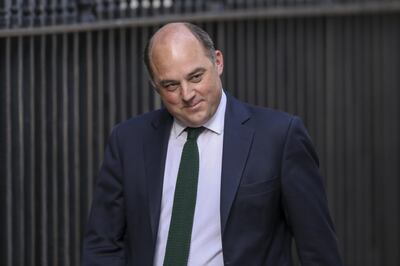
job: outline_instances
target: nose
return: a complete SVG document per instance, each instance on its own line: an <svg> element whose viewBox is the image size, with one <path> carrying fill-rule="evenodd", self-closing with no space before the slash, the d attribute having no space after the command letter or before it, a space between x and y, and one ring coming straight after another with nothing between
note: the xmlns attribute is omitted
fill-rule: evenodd
<svg viewBox="0 0 400 266"><path fill-rule="evenodd" d="M187 102L191 100L195 95L195 91L192 87L191 85L186 82L185 82L181 84L181 96L183 101Z"/></svg>

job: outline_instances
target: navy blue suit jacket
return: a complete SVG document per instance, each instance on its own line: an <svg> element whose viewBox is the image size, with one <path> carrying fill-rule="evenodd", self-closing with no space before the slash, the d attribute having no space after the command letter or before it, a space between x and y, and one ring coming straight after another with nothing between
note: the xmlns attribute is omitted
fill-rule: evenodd
<svg viewBox="0 0 400 266"><path fill-rule="evenodd" d="M303 265L312 265L337 266L342 265L338 250L334 227L328 211L323 179L319 173L317 157L307 132L300 119L278 111L247 105L228 95L225 120L221 182L221 200L220 204L223 254L225 265L263 265L276 266L291 265L291 239L295 238L298 253ZM151 266L153 262L159 221L164 169L169 135L173 119L164 108L129 120L115 127L110 137L105 156L97 181L92 208L84 240L83 257L83 265L130 265Z"/></svg>

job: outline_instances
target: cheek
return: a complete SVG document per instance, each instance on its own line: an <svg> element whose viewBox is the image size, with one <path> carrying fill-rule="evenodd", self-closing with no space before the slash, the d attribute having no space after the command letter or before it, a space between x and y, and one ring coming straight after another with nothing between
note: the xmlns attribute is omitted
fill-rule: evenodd
<svg viewBox="0 0 400 266"><path fill-rule="evenodd" d="M180 97L178 95L166 93L167 94L162 94L161 97L165 105L173 106L181 104L180 103Z"/></svg>

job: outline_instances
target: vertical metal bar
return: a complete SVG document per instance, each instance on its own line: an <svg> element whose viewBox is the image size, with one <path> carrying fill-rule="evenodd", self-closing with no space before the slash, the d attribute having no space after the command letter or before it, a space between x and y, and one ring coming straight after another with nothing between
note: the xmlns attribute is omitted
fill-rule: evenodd
<svg viewBox="0 0 400 266"><path fill-rule="evenodd" d="M383 180L384 176L382 172L383 167L382 163L382 159L384 155L382 145L382 132L384 115L382 103L382 85L384 77L382 57L382 41L383 37L382 30L381 16L376 16L373 20L373 60L374 72L372 84L373 84L373 122L374 126L373 131L373 152L374 156L373 173L373 177L379 177L372 180L373 184L372 188L373 190L372 195L375 199L373 203L373 215L372 215L374 231L373 236L378 247L374 253L373 259L374 263L373 265L385 263L384 253L385 237L383 234L384 228L384 221L383 223L384 212L382 207L385 203L384 199L383 184Z"/></svg>
<svg viewBox="0 0 400 266"><path fill-rule="evenodd" d="M306 93L306 61L305 57L306 51L306 41L305 37L306 33L305 18L298 18L296 21L296 27L295 31L296 37L296 78L295 76L296 82L296 92L295 96L296 104L296 114L303 118L306 118L306 105L305 101Z"/></svg>
<svg viewBox="0 0 400 266"><path fill-rule="evenodd" d="M139 104L141 107L141 112L147 112L151 109L149 108L150 102L150 92L151 88L149 84L148 77L143 66L143 64L139 64L141 65L141 72L140 70L141 76L140 75L141 80L140 93L141 97L138 99L141 101ZM143 51L149 37L151 33L151 28L149 27L143 27L142 30L142 39L140 40L141 44L141 51Z"/></svg>
<svg viewBox="0 0 400 266"><path fill-rule="evenodd" d="M286 40L285 36L286 26L286 20L284 19L277 20L276 43L276 55L275 59L276 73L276 93L277 97L276 106L281 110L286 110L286 97L285 99L286 91L286 80L287 72L285 56L286 50L285 51L286 45Z"/></svg>
<svg viewBox="0 0 400 266"><path fill-rule="evenodd" d="M373 28L373 59L374 63L373 90L373 106L374 112L373 121L374 125L373 136L373 150L374 156L373 173L374 177L380 177L382 173L382 167L383 150L381 147L381 138L382 120L383 114L381 102L381 88L383 80L382 79L382 61L381 63L382 55L381 56L382 49L381 42L382 38L381 31L382 33L381 19L380 15L373 18L374 23ZM383 226L382 218L384 215L381 205L384 204L382 186L383 188L382 178L374 178L373 181L372 192L374 199L373 213L372 218L373 218L374 236L373 236L377 243L378 247L384 247L385 236L383 234ZM384 264L384 257L382 248L379 248L375 250L373 266L374 265Z"/></svg>
<svg viewBox="0 0 400 266"><path fill-rule="evenodd" d="M79 117L77 124L80 129L73 134L78 134L79 149L80 155L80 161L85 163L79 165L81 166L80 173L86 182L82 182L83 188L81 194L81 196L87 200L82 216L86 217L90 209L90 203L92 198L94 182L93 182L92 167L92 161L88 162L89 156L93 156L92 150L93 148L93 143L89 143L88 130L89 126L88 123L92 123L91 119L92 119L93 112L89 118L89 113L92 112L90 104L89 94L88 81L91 78L93 83L93 77L89 77L88 68L88 59L91 56L87 54L89 47L92 43L91 36L89 37L87 32L83 32L76 35L74 33L74 60L73 62L75 71L74 72L76 90L75 88L76 109L79 109L79 113L84 114ZM99 83L102 87L106 81L106 73L104 72L98 75L103 78ZM106 55L105 51L101 51L104 58ZM103 110L99 110L102 115ZM86 225L82 222L82 226Z"/></svg>
<svg viewBox="0 0 400 266"><path fill-rule="evenodd" d="M223 55L225 56L226 39L225 36L226 23L224 22L217 22L216 24L216 28L215 41L215 48L218 50L222 51ZM227 85L226 84L226 76L223 74L221 77L223 86Z"/></svg>
<svg viewBox="0 0 400 266"><path fill-rule="evenodd" d="M362 34L360 42L363 44L362 48L362 52L360 60L360 64L362 71L361 83L359 92L362 97L360 100L362 104L361 111L360 109L361 130L363 137L360 150L360 165L359 180L363 180L361 182L357 182L360 187L360 198L359 207L362 211L361 215L364 226L364 231L360 233L359 241L362 246L359 253L364 254L361 259L361 265L372 266L372 255L370 251L372 249L371 226L372 217L371 216L372 201L370 195L372 180L373 177L371 169L373 164L372 147L372 130L373 124L371 120L372 114L372 95L371 88L373 71L372 70L372 62L371 31L372 25L370 16L366 17L362 18Z"/></svg>
<svg viewBox="0 0 400 266"><path fill-rule="evenodd" d="M315 105L315 141L318 154L320 159L321 165L321 170L326 177L325 169L326 155L324 147L326 146L325 132L326 128L326 104L325 99L326 90L324 86L325 73L324 68L326 64L324 54L325 45L324 38L324 25L326 22L324 18L315 18L314 21L315 36L314 63L315 66L314 77L315 94L316 94L314 105Z"/></svg>
<svg viewBox="0 0 400 266"><path fill-rule="evenodd" d="M236 53L237 61L235 62L237 78L235 87L236 94L238 98L245 101L247 100L246 93L246 85L247 81L246 72L242 69L243 65L239 63L242 62L246 62L246 54L243 52L246 51L246 40L247 36L245 27L245 23L235 22L236 30L237 34L235 36L237 45L236 48Z"/></svg>
<svg viewBox="0 0 400 266"><path fill-rule="evenodd" d="M116 73L119 74L117 81L118 81L116 86L120 93L118 102L119 110L119 121L123 121L127 119L127 78L126 71L127 67L126 54L127 54L126 47L126 29L122 28L118 30L118 42L119 46L118 51L118 64L117 69L120 70Z"/></svg>
<svg viewBox="0 0 400 266"><path fill-rule="evenodd" d="M266 77L267 73L266 64L266 49L265 45L266 39L265 32L267 20L262 19L258 19L256 23L256 56L256 94L257 104L262 106L266 106L266 89L267 91L266 82Z"/></svg>
<svg viewBox="0 0 400 266"><path fill-rule="evenodd" d="M62 173L60 177L62 181L61 188L61 209L60 214L61 222L60 235L62 236L62 240L60 256L64 265L66 266L70 265L70 247L71 243L70 232L70 202L69 192L70 188L69 177L70 177L69 164L69 153L70 153L68 137L68 114L69 96L68 69L69 55L68 36L67 34L63 34L60 39L61 45L60 49L62 61L60 66L61 70L61 104L61 138L59 142L62 143L61 148L61 161Z"/></svg>
<svg viewBox="0 0 400 266"><path fill-rule="evenodd" d="M5 56L6 48L6 38L0 38L0 105L0 145L1 149L0 158L0 173L2 177L0 180L0 189L3 193L0 193L0 201L2 204L0 210L0 216L5 218L0 219L0 228L4 228L3 229L0 234L0 239L3 239L0 243L2 250L0 254L0 265L7 265L7 233L5 229L7 229L7 221L5 217L7 217L7 190L8 186L7 181L7 168L6 163L7 161L6 156L7 146L9 145L6 138L7 124L6 116L7 110L6 111L7 105L6 84L6 55Z"/></svg>
<svg viewBox="0 0 400 266"><path fill-rule="evenodd" d="M228 47L231 44L228 44L228 37L227 35L229 22L225 21L218 24L217 37L216 45L216 49L222 51L224 58L224 63L225 61L225 59L228 59L227 55ZM225 62L224 65L224 69L223 73L221 77L223 89L225 90L228 88L227 85L227 79L228 81L227 72L227 65Z"/></svg>
<svg viewBox="0 0 400 266"><path fill-rule="evenodd" d="M359 240L364 246L363 250L361 252L364 254L362 264L368 266L373 266L373 255L370 251L373 249L372 234L372 228L371 224L372 220L372 203L370 191L372 191L372 182L373 178L372 171L373 166L372 141L373 124L372 119L373 115L372 102L372 76L374 75L372 57L372 21L370 16L363 18L362 30L363 34L361 42L364 44L361 66L363 71L363 77L361 86L362 92L359 92L365 97L362 99L363 107L361 111L362 123L362 131L364 134L362 156L360 178L364 180L359 184L361 187L361 204L363 204L363 209L365 229Z"/></svg>
<svg viewBox="0 0 400 266"><path fill-rule="evenodd" d="M266 36L267 44L266 42L267 50L267 59L266 57L267 65L267 104L269 107L274 108L277 106L276 101L276 67L275 63L276 49L276 24L277 24L276 20L270 20L267 24L267 38Z"/></svg>
<svg viewBox="0 0 400 266"><path fill-rule="evenodd" d="M296 34L295 30L296 20L295 18L286 20L286 27L285 31L286 39L286 47L285 51L286 55L286 92L285 96L287 105L285 110L291 113L296 113L296 84L295 80L296 76L296 50L295 52L296 44L296 40L295 38Z"/></svg>
<svg viewBox="0 0 400 266"><path fill-rule="evenodd" d="M235 31L236 33L235 26L235 22L231 21L229 21L228 20L226 29L227 43L230 44L226 46L226 55L225 64L224 64L226 80L225 89L231 92L233 94L237 86L236 77L236 68L233 66L237 64L236 62L229 62L229 64L227 64L228 59L233 61L236 56L236 50Z"/></svg>
<svg viewBox="0 0 400 266"><path fill-rule="evenodd" d="M393 98L391 98L394 109L391 117L394 119L394 127L393 131L395 132L392 136L394 140L393 145L394 148L392 157L393 167L394 176L400 176L400 167L398 163L400 159L400 121L396 118L400 117L400 109L399 105L400 95L398 88L400 88L400 76L397 74L400 73L400 54L398 49L396 48L400 46L400 34L398 30L396 30L400 28L400 21L399 17L392 14L391 19L392 23L390 25L394 40L391 47L396 52L396 56L392 57L393 63L393 67L392 71L393 79L392 89L395 93ZM394 226L396 231L395 240L395 246L400 246L400 230L396 224L400 219L400 209L397 205L396 221L393 221ZM400 264L400 254L395 253L395 257L393 260L393 265ZM399 196L398 192L393 191L396 197L395 202L400 202ZM395 183L393 186L393 188L399 187L399 180L395 178Z"/></svg>
<svg viewBox="0 0 400 266"><path fill-rule="evenodd" d="M157 109L162 107L162 103L161 99L159 95L156 91L151 85L149 81L148 75L145 70L144 74L146 77L147 83L147 87L149 91L153 97L153 104L152 109ZM142 58L139 55L138 61L139 61L138 65L142 67L143 70L143 64L144 66ZM141 55L143 54L144 48L142 50L138 51L138 54ZM150 31L152 32L155 30L154 28Z"/></svg>
<svg viewBox="0 0 400 266"><path fill-rule="evenodd" d="M84 86L86 89L86 103L85 103L87 115L85 121L85 128L83 129L86 133L84 142L87 147L86 161L87 166L85 175L88 179L88 181L90 194L92 194L92 190L94 183L93 181L94 177L93 152L93 134L94 136L93 127L93 108L94 91L93 84L93 57L91 51L93 46L92 35L91 33L84 33L79 36L75 37L77 38L76 42L81 42L86 45L84 52L84 56L80 56L86 61L86 69L79 73L86 73L86 83ZM79 91L84 91L82 87ZM115 88L111 87L110 89L112 90ZM82 76L81 79L85 80ZM82 82L78 83L82 85ZM112 106L115 103L111 103ZM83 38L78 38L81 36Z"/></svg>
<svg viewBox="0 0 400 266"><path fill-rule="evenodd" d="M336 203L342 214L341 218L337 224L344 226L337 228L342 231L340 235L347 237L343 244L343 250L346 263L348 255L349 257L348 246L349 237L346 233L346 226L348 217L345 206L345 196L347 195L343 183L345 173L344 168L345 153L344 146L345 148L343 133L344 129L343 124L344 124L343 117L344 102L343 95L344 85L342 71L344 58L343 53L344 49L343 40L344 22L345 18L335 20L336 26L335 32L337 37L335 44L337 48L335 50L336 58L335 73L335 80L337 81L335 89L336 91L335 99L337 104L335 106L335 140L336 150L334 162L335 162L336 175L336 184L338 188L342 192L341 196L336 198Z"/></svg>
<svg viewBox="0 0 400 266"><path fill-rule="evenodd" d="M138 92L140 89L138 79L139 81L139 67L142 63L138 55L142 54L139 48L140 47L138 37L138 28L131 28L129 31L129 37L130 45L128 50L129 58L129 63L130 73L128 76L129 80L130 80L128 88L128 93L131 97L128 97L130 106L130 115L135 115L139 112L138 103Z"/></svg>
<svg viewBox="0 0 400 266"><path fill-rule="evenodd" d="M81 167L80 160L81 162L80 141L80 120L81 113L80 109L79 94L81 90L80 86L79 49L79 33L74 33L70 38L72 42L71 54L72 60L71 65L73 70L71 71L72 75L72 80L71 84L72 95L71 99L72 103L72 123L71 121L72 129L72 150L73 154L72 165L72 175L74 195L72 206L74 211L74 216L72 231L73 229L73 255L71 259L71 265L79 265L80 255L81 232L80 228L84 228L85 223L81 223L81 217L86 218L86 213L81 216L81 206L91 201L81 196L82 190L81 181L82 183ZM91 184L92 176L87 176L86 178ZM91 39L88 39L88 46L91 45ZM84 195L89 194L87 191L83 191ZM89 151L91 150L88 146Z"/></svg>
<svg viewBox="0 0 400 266"><path fill-rule="evenodd" d="M255 75L256 71L255 69L256 63L256 59L255 48L256 50L255 41L255 29L256 25L254 20L250 20L243 23L246 28L247 39L245 37L246 45L245 43L246 49L241 52L247 51L245 55L246 62L244 66L240 64L244 69L241 71L246 72L246 83L244 88L247 92L247 98L246 96L248 102L254 104L256 103L256 82L255 84L256 79Z"/></svg>
<svg viewBox="0 0 400 266"><path fill-rule="evenodd" d="M349 255L348 262L350 265L354 265L354 240L353 229L354 231L353 223L354 219L353 214L354 210L353 201L348 199L350 195L354 194L354 187L351 178L353 177L352 172L353 143L352 128L352 121L351 104L353 96L353 86L352 51L353 53L352 44L352 36L353 32L352 27L352 18L346 18L344 22L344 30L343 41L344 45L343 54L343 59L342 78L344 82L343 90L343 98L344 107L342 111L342 116L344 128L342 132L343 136L344 154L343 163L344 175L340 177L345 192L344 199L346 203L346 211L347 221L345 229L345 232L348 238L346 249Z"/></svg>
<svg viewBox="0 0 400 266"><path fill-rule="evenodd" d="M152 86L149 79L148 75L144 67L143 61L141 59L140 61L140 65L143 71L144 80L146 81L146 86L149 96L148 94L149 99L148 102L149 110L153 110L161 106L161 98L160 98L158 93L157 92ZM155 30L155 28L153 27L149 27L149 30L148 35L144 41L146 43L148 39ZM144 48L144 46L140 52L140 54L143 54Z"/></svg>
<svg viewBox="0 0 400 266"><path fill-rule="evenodd" d="M400 200L399 193L400 183L398 180L398 165L399 161L396 157L398 144L399 133L398 129L399 117L397 118L399 102L399 84L395 85L400 71L399 66L400 54L398 50L400 44L398 40L399 36L398 19L398 15L387 15L382 18L382 37L381 41L382 53L382 65L384 76L382 86L383 96L382 100L384 117L382 117L383 125L383 176L382 180L383 184L383 196L384 204L382 205L384 210L383 223L383 233L385 237L384 253L385 265L396 265L395 261L400 259L397 248L400 243L399 217L400 211L399 206Z"/></svg>
<svg viewBox="0 0 400 266"><path fill-rule="evenodd" d="M15 262L20 265L25 265L25 257L26 253L25 244L25 236L26 232L25 227L25 211L26 213L24 184L25 180L25 159L24 153L25 149L23 131L24 133L24 115L23 86L22 82L24 73L23 68L24 63L23 50L23 37L18 37L14 39L16 48L18 50L14 50L17 60L17 72L14 77L16 84L14 84L16 89L15 102L16 109L15 110L16 126L15 124L16 132L16 139L14 143L16 146L16 157L13 156L14 161L15 173L14 180L15 192L16 209L15 222L17 226L17 231L13 233L16 234L16 247L15 251L19 251L14 255L19 255Z"/></svg>
<svg viewBox="0 0 400 266"><path fill-rule="evenodd" d="M95 112L96 116L95 120L97 121L96 136L96 146L98 147L96 159L95 161L99 163L102 160L104 152L104 142L105 136L109 132L105 130L105 123L104 121L105 117L104 108L105 110L104 101L104 84L103 79L105 75L104 68L105 70L103 53L105 52L104 45L104 31L98 31L96 37L96 52L95 56L97 64L96 69L96 96L97 108ZM88 189L87 202L90 204L93 192L92 188L94 184L93 181L93 177L89 177L88 182ZM96 169L98 169L98 165L95 165Z"/></svg>
<svg viewBox="0 0 400 266"><path fill-rule="evenodd" d="M40 165L40 215L41 213L40 222L40 243L41 241L40 250L40 265L47 266L49 259L49 253L48 249L49 245L49 229L48 200L49 196L48 175L47 160L48 156L47 133L48 129L47 124L48 119L47 110L49 104L47 100L47 86L46 71L40 71L40 69L45 70L47 61L47 45L49 38L44 35L40 37L39 44L39 54L40 52L39 61L40 61L39 66L36 70L40 79L39 96L40 108L39 112L40 120L40 141L39 139L40 147L40 153L39 157Z"/></svg>
<svg viewBox="0 0 400 266"><path fill-rule="evenodd" d="M107 31L107 46L108 48L107 53L108 63L107 67L108 73L105 74L108 76L107 88L108 96L109 114L107 114L108 120L107 128L107 132L110 132L111 128L115 125L116 121L116 105L115 78L115 41L115 30L111 29Z"/></svg>
<svg viewBox="0 0 400 266"><path fill-rule="evenodd" d="M357 205L357 200L360 194L357 179L359 175L357 172L358 161L363 157L358 155L357 154L362 136L359 130L359 120L358 116L360 115L359 105L355 102L363 96L357 96L360 85L360 71L363 67L358 65L360 60L359 61L360 54L358 53L362 48L362 44L358 43L360 38L357 34L359 32L358 25L359 20L353 20L347 27L350 31L349 35L355 37L350 39L352 43L350 51L345 55L348 56L353 55L353 59L350 56L352 64L351 71L347 80L351 75L352 83L344 88L351 89L353 93L352 97L347 100L347 121L348 119L347 128L347 136L351 135L351 139L348 141L352 144L348 147L346 162L347 162L346 169L346 173L348 173L348 177L353 180L346 180L346 186L350 187L350 190L346 191L348 198L352 198L354 203L349 205L350 212L354 212L356 214L348 214L352 222L348 223L352 228L357 223L360 230L362 228L361 224L357 221L358 219L363 220L361 216L360 210ZM357 239L360 237L357 228L353 228L354 230L351 235L347 236L347 247L351 247L350 252L351 252L349 260L351 260L355 263L360 263L359 250L363 245L358 245L354 247L353 236ZM361 177L364 181L365 176ZM352 229L349 227L348 232ZM349 124L353 124L350 127Z"/></svg>
<svg viewBox="0 0 400 266"><path fill-rule="evenodd" d="M50 260L52 265L56 265L60 262L59 239L59 221L58 217L59 203L58 195L59 193L58 188L59 184L58 179L59 174L58 169L59 165L58 160L59 156L58 135L58 99L59 101L57 90L59 88L58 77L59 72L57 56L59 52L58 38L57 34L50 37L51 41L51 46L49 62L48 67L49 65L51 76L48 85L48 96L51 102L50 107L49 120L50 118L50 135L49 137L51 146L49 148L49 158L48 162L49 172L49 188L51 192L49 196L51 200L50 209L50 227L51 229L49 245L51 254L51 258Z"/></svg>
<svg viewBox="0 0 400 266"><path fill-rule="evenodd" d="M359 241L365 234L365 220L363 209L364 202L362 202L362 192L360 184L366 179L366 176L360 176L361 168L361 163L363 156L362 147L364 147L362 142L364 133L361 129L362 115L362 111L361 109L364 102L365 88L362 84L362 78L363 64L362 66L363 57L362 53L364 44L362 41L362 24L363 22L359 16L353 22L353 30L354 28L353 36L353 58L354 62L353 67L353 77L354 81L353 85L354 95L353 103L351 112L354 118L353 125L354 153L353 176L355 192L353 195L354 207L354 221L355 227L353 232L356 242L361 242L355 244L354 257L356 265L367 265L363 263L365 256L364 243Z"/></svg>
<svg viewBox="0 0 400 266"><path fill-rule="evenodd" d="M13 140L12 123L12 113L11 109L12 104L11 85L11 39L6 37L5 44L5 111L5 122L6 149L5 154L6 182L6 221L7 219L6 226L6 265L14 265L13 255L14 253L14 236L13 229L14 231L13 216L13 209L15 208L13 202L13 180L12 159L13 155L12 144Z"/></svg>
<svg viewBox="0 0 400 266"><path fill-rule="evenodd" d="M326 18L325 29L325 70L325 82L324 86L326 89L325 99L326 105L326 132L325 130L326 140L325 146L326 154L325 166L326 172L326 184L328 201L333 218L336 222L340 215L340 211L335 203L334 199L340 196L338 193L342 190L336 186L336 178L334 161L335 157L334 155L335 151L335 133L334 135L335 126L334 122L335 116L335 82L336 84L335 73L336 60L335 53L335 39L336 23L335 18ZM338 225L337 221L335 224Z"/></svg>
<svg viewBox="0 0 400 266"><path fill-rule="evenodd" d="M36 259L37 247L35 241L37 237L37 230L36 232L37 224L37 209L36 200L37 196L36 189L36 173L35 169L36 161L36 130L35 132L36 124L36 112L35 105L36 99L35 86L36 80L34 71L35 67L35 41L34 37L26 37L25 41L28 45L27 54L28 52L27 58L29 59L29 63L25 65L27 69L26 73L29 73L29 77L24 76L27 81L28 98L27 101L28 112L27 113L29 130L24 134L28 135L27 140L29 149L27 152L27 163L30 167L27 167L27 184L28 191L27 196L28 224L28 236L27 247L28 251L27 260L31 266L36 264Z"/></svg>
<svg viewBox="0 0 400 266"><path fill-rule="evenodd" d="M306 70L305 75L305 80L306 84L305 91L304 106L306 107L305 112L305 118L308 130L313 138L316 134L315 115L315 101L316 103L315 94L315 86L314 82L315 78L314 76L315 70L315 38L315 20L311 18L306 20L305 27L306 27L305 42L305 66Z"/></svg>
<svg viewBox="0 0 400 266"><path fill-rule="evenodd" d="M400 46L400 34L398 30L396 30L400 28L400 20L398 15L391 14L391 22L389 20L390 30L393 35L393 42L391 42L392 51L396 52L396 56L392 57L393 63L392 73L393 77L392 90L394 93L394 95L389 94L388 96L394 96L388 99L392 100L393 112L391 116L394 122L394 126L393 130L394 134L391 135L394 142L388 145L393 145L393 156L392 154L391 159L393 170L393 176L400 176L400 167L398 163L400 159L400 123L398 118L400 117L400 106L399 108L400 94L398 88L400 88L400 76L397 74L400 73L400 54L398 48L396 48ZM396 223L399 223L400 217L400 210L399 205L397 205L396 214L396 219L392 225L395 229L395 241L394 246L400 246L400 230ZM394 202L400 203L400 197L395 187L399 188L399 180L395 178L395 183L392 189L395 197ZM393 261L393 265L400 264L400 254L396 252ZM395 247L391 247L392 250Z"/></svg>

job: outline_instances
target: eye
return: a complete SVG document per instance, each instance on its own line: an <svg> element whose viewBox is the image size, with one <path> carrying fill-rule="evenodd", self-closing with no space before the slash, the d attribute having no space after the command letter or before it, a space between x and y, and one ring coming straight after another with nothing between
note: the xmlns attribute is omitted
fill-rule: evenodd
<svg viewBox="0 0 400 266"><path fill-rule="evenodd" d="M168 91L175 91L179 86L179 84L177 83L168 83L164 85L163 84L163 88L167 90Z"/></svg>
<svg viewBox="0 0 400 266"><path fill-rule="evenodd" d="M194 75L193 75L190 80L192 82L193 82L197 83L201 81L203 76L203 73L199 73Z"/></svg>

